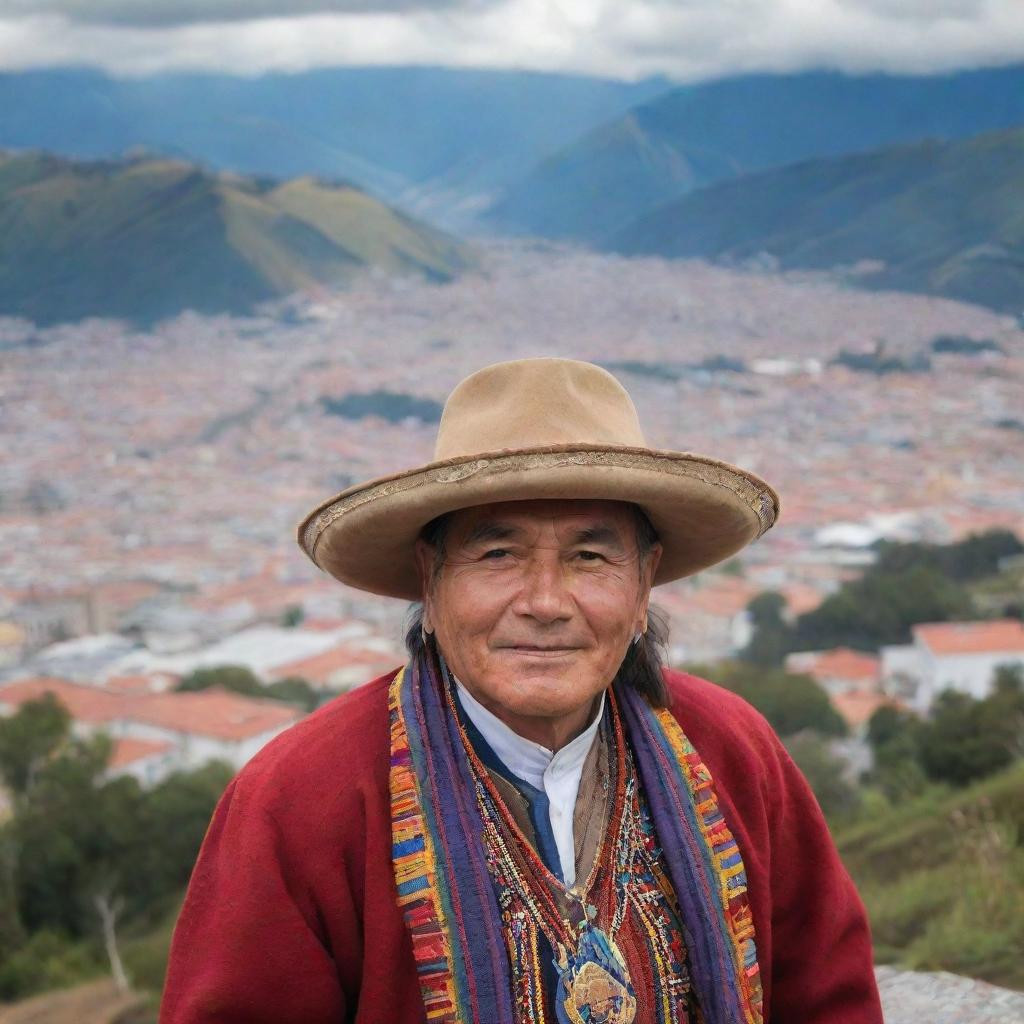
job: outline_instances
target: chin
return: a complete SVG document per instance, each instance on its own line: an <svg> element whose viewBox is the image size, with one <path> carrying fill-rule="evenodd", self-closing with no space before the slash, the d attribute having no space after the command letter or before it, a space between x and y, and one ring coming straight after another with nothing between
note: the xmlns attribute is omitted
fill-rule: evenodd
<svg viewBox="0 0 1024 1024"><path fill-rule="evenodd" d="M555 679L533 679L525 689L520 683L512 697L510 711L525 716L554 718L574 713L593 700L596 695L591 693L580 694L567 680Z"/></svg>

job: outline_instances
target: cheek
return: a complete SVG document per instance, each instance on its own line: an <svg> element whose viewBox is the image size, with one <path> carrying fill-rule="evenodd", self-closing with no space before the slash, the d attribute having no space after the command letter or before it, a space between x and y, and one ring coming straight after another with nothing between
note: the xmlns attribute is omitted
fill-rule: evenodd
<svg viewBox="0 0 1024 1024"><path fill-rule="evenodd" d="M634 630L639 604L639 593L635 590L624 592L620 586L614 587L591 587L585 597L581 600L581 604L593 626L603 634L611 636L631 635Z"/></svg>
<svg viewBox="0 0 1024 1024"><path fill-rule="evenodd" d="M471 647L484 645L489 634L498 620L503 603L499 588L487 585L487 580L459 578L458 586L439 591L433 603L432 618L440 633L440 638L467 650Z"/></svg>

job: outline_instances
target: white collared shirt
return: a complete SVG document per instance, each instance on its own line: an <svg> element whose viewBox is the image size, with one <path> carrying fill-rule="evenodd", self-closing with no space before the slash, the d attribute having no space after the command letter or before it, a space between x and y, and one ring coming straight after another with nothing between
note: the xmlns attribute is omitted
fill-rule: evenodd
<svg viewBox="0 0 1024 1024"><path fill-rule="evenodd" d="M574 814L584 763L597 734L604 708L605 696L603 692L594 718L584 731L556 752L521 736L477 701L459 681L453 677L463 709L495 754L514 775L545 794L549 802L549 818L566 887L571 887L576 880L575 859Z"/></svg>

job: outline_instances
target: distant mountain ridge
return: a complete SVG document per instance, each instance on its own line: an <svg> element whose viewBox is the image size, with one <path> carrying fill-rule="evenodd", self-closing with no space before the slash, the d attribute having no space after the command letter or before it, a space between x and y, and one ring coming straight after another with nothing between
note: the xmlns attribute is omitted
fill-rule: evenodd
<svg viewBox="0 0 1024 1024"><path fill-rule="evenodd" d="M703 186L807 159L843 155L926 138L955 139L1024 124L1024 64L1005 68L923 77L876 75L852 76L829 72L746 76L674 89L597 128L544 161L500 198L487 214L495 227L548 237L597 242L668 201Z"/></svg>
<svg viewBox="0 0 1024 1024"><path fill-rule="evenodd" d="M309 177L285 181L219 174L182 161L138 157L119 161L76 162L46 153L0 153L0 315L23 316L42 324L102 315L147 323L191 308L202 313L245 312L260 302L318 286L342 284L367 267L445 281L473 262L471 250L452 237L405 217L350 185L325 183Z"/></svg>
<svg viewBox="0 0 1024 1024"><path fill-rule="evenodd" d="M0 148L39 148L78 158L115 157L136 146L226 169L286 178L310 174L350 180L385 201L436 222L456 222L477 202L525 174L537 160L593 127L670 87L660 78L631 83L580 76L509 71L408 67L351 67L245 77L209 74L164 74L144 78L118 79L90 70L51 70L0 74Z"/></svg>
<svg viewBox="0 0 1024 1024"><path fill-rule="evenodd" d="M1024 314L1024 127L951 142L927 141L843 157L808 161L697 190L648 214L613 236L608 247L629 255L654 254L670 257L697 257L740 262L765 253L775 257L783 268L823 269L880 260L880 266L866 267L852 279L865 286L934 294L972 302L1019 315Z"/></svg>

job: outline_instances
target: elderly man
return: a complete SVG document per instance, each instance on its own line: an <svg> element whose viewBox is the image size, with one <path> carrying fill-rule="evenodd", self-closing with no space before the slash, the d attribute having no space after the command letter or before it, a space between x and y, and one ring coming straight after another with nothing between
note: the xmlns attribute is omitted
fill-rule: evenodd
<svg viewBox="0 0 1024 1024"><path fill-rule="evenodd" d="M766 722L742 700L702 680L661 668L659 627L648 606L651 586L687 575L729 556L774 524L778 498L761 479L723 462L646 446L631 401L613 377L591 364L541 358L491 366L461 382L446 404L432 464L348 489L315 509L299 527L300 544L321 568L354 587L420 602L408 636L409 664L337 700L267 746L234 780L218 807L199 858L174 939L161 1020L166 1024L201 1022L478 1022L482 1024L676 1022L718 1024L881 1024L866 917L806 784Z"/></svg>

